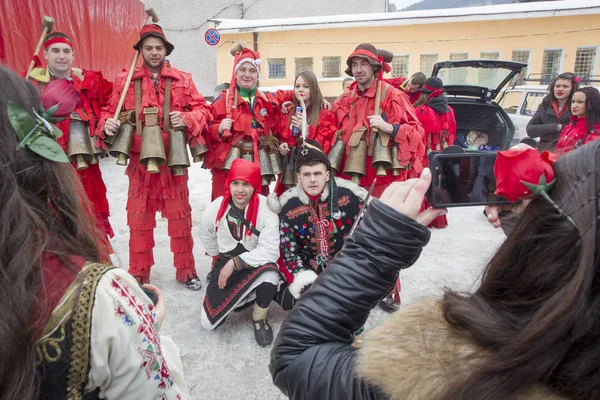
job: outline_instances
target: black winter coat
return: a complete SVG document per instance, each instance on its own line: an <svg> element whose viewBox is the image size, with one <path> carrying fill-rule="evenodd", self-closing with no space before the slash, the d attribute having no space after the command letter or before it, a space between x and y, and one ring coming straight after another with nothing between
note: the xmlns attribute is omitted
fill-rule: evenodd
<svg viewBox="0 0 600 400"><path fill-rule="evenodd" d="M526 130L528 136L534 138L539 138L538 150L541 152L546 150L553 151L557 144L561 132L557 128L559 123L564 127L569 123L571 115L570 109L565 110L562 114L559 122L557 115L553 107L551 102L543 101L539 106L536 112L528 124Z"/></svg>
<svg viewBox="0 0 600 400"><path fill-rule="evenodd" d="M400 270L412 266L431 236L428 229L376 199L368 208L362 221L352 237L347 240L342 250L299 301L283 323L272 348L269 368L275 385L292 400L305 399L382 399L388 397L377 387L369 384L356 375L355 364L358 349L352 346L355 332L366 323L370 311L394 286Z"/></svg>

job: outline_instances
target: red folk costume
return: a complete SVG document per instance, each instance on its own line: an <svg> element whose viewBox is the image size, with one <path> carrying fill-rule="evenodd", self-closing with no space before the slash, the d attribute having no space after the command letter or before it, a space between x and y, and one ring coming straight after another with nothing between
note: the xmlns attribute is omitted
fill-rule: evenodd
<svg viewBox="0 0 600 400"><path fill-rule="evenodd" d="M73 68L70 77L65 78L70 81L75 89L80 95L83 106L74 110L72 117L67 117L63 120L55 124L63 133L62 137L58 138L57 141L66 153L67 151L71 118L77 117L87 125L95 147L100 148L105 147L101 140L95 134L101 109L107 102L112 91L113 85L103 77L102 73L98 71L84 70ZM105 245L109 253L113 253L108 239L115 236L109 221L109 206L106 194L107 190L103 180L101 171L98 163L88 164L88 168L76 171L78 175L95 214L98 227L107 237ZM47 84L57 79L49 68L34 68L29 77L38 87L40 91L44 90ZM46 48L56 43L64 43L73 48L72 40L61 37L55 37L45 41L43 47ZM62 99L49 99L49 104L57 104ZM72 163L75 169L76 164Z"/></svg>
<svg viewBox="0 0 600 400"><path fill-rule="evenodd" d="M600 139L600 124L595 124L592 130L587 127L587 119L584 117L571 116L571 121L568 125L564 127L562 131L556 147L555 152L559 154L563 154L575 149L583 145L598 139Z"/></svg>
<svg viewBox="0 0 600 400"><path fill-rule="evenodd" d="M407 83L408 85L409 78L403 77L397 77L395 78L384 79L385 82L393 86L393 87L406 93L409 98L410 104L415 104L419 99L422 92L418 91L411 93L408 90Z"/></svg>
<svg viewBox="0 0 600 400"><path fill-rule="evenodd" d="M399 147L398 158L401 165L405 167L398 176L393 176L391 170L387 170L387 176L379 177L372 193L373 197L379 197L390 184L395 181L403 181L414 177L418 177L423 169L422 161L425 150L422 140L423 130L405 93L393 88L388 84L381 82L381 104L380 108L383 119L394 126L394 131L389 142L390 146L395 145ZM347 158L349 147L348 143L353 133L362 128L367 128L365 139L368 145L371 133L368 117L374 115L377 81L381 76L373 81L372 85L363 92L356 86L348 92L342 95L336 109L339 127L342 132L342 139L346 144L347 151L344 160L344 164ZM372 65L379 65L382 70L389 71L389 65L375 55L374 51L360 49L363 45L359 45L355 51L347 59L348 66L346 73L352 77L351 67L352 57L366 57ZM372 157L366 156L366 176L359 181L362 187L369 188L376 175L376 169L372 167Z"/></svg>
<svg viewBox="0 0 600 400"><path fill-rule="evenodd" d="M204 158L204 166L212 171L212 201L224 194L227 172L222 168L233 147L243 147L243 142L247 143L251 149L255 164L260 165L258 152L261 136L276 135L278 127L277 115L279 104L275 97L270 93L265 93L255 88L251 90L244 90L237 87L235 75L240 66L247 62L252 64L260 75L260 54L245 47L241 52L235 55L234 64L230 89L223 91L211 104L213 121L209 126L207 139L209 151ZM219 125L226 117L234 120L231 130L219 135Z"/></svg>
<svg viewBox="0 0 600 400"><path fill-rule="evenodd" d="M428 152L433 151L441 151L448 146L453 145L456 135L456 122L453 109L449 106L446 98L443 94L443 83L438 77L432 77L427 79L425 83L418 93L428 93L428 98L425 104L418 106L415 110L417 116L423 127L424 131L423 143L427 150L423 157L423 165L427 167L429 166ZM435 219L430 226L437 228L444 228L448 226L447 216L443 215ZM423 211L430 206L425 198L422 209Z"/></svg>
<svg viewBox="0 0 600 400"><path fill-rule="evenodd" d="M325 154L328 154L331 147L335 139L335 134L337 130L337 119L335 113L326 109L321 109L318 122L315 124L308 125L308 131L307 138L317 141L323 149ZM291 121L290 114L282 116L280 123L280 140L287 143L291 147L298 145L298 137L294 137L290 128Z"/></svg>
<svg viewBox="0 0 600 400"><path fill-rule="evenodd" d="M130 273L140 280L147 282L154 262L153 249L155 245L153 231L156 226L155 212L160 211L163 218L168 218L168 233L174 258L177 280L183 282L197 277L193 252L191 208L189 200L188 175L174 176L166 165L160 166L160 174L148 173L146 167L140 164L140 153L142 142L142 131L134 134L126 175L130 178L127 205L128 218L127 222L130 229ZM162 129L162 136L166 154L168 154L168 139L169 133L164 131L164 120L163 111L167 81L171 79L171 89L169 111L179 111L186 125L185 132L188 142L205 144L201 134L211 119L208 107L203 97L197 90L190 74L172 67L168 62L164 62L156 77L147 68L145 64L136 68L124 102L123 110L135 110L140 126L144 123L144 109L151 107L158 107L158 122ZM123 70L116 78L115 89L108 105L102 111L102 118L99 126L103 127L107 119L113 117L126 81L127 71ZM175 47L167 41L161 28L157 25L145 25L140 32L140 39L134 47L139 52L142 40L149 35L164 39L168 56ZM135 88L136 82L141 82L141 107L136 111ZM97 133L104 135L101 127Z"/></svg>

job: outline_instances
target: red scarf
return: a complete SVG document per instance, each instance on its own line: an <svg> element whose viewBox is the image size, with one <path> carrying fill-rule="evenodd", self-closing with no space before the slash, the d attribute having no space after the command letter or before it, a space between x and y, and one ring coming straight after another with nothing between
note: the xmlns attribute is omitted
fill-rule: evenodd
<svg viewBox="0 0 600 400"><path fill-rule="evenodd" d="M256 164L247 160L236 158L233 162L228 174L225 184L225 191L215 222L215 231L217 231L219 221L222 219L232 198L230 187L231 182L237 180L241 180L249 183L254 188L254 192L247 206L246 218L252 227L256 227L257 218L258 214L259 202L258 194L262 191L262 184L260 167ZM253 231L246 229L246 235L251 236Z"/></svg>
<svg viewBox="0 0 600 400"><path fill-rule="evenodd" d="M559 109L557 100L552 102L553 109L554 109L557 116L557 118L559 121L560 123L560 119L562 115L567 109L568 103L570 102L566 102L560 110Z"/></svg>

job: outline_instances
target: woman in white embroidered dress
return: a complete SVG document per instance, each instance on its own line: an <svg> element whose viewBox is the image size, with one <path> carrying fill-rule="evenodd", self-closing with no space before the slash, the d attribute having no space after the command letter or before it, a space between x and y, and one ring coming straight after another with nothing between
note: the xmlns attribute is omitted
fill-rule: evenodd
<svg viewBox="0 0 600 400"><path fill-rule="evenodd" d="M164 302L160 291L153 287L147 288L158 295L156 307L131 275L122 270L100 262L108 257L100 253L98 244L101 239L81 185L66 157L53 138L55 131L47 121L52 119L38 108L40 101L37 89L0 65L0 338L0 399L89 399L98 398L121 399L183 399L188 397L182 374L182 367L178 349L170 339L158 335L164 316ZM65 91L55 116L69 114L77 103L78 95ZM48 85L47 90L65 90L58 80L56 85Z"/></svg>

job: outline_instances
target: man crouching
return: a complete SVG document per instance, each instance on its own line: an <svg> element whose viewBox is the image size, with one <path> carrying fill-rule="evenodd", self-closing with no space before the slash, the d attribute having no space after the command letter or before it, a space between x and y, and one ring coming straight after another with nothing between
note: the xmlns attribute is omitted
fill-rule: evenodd
<svg viewBox="0 0 600 400"><path fill-rule="evenodd" d="M247 160L235 159L228 173L224 196L219 197L206 208L202 218L200 230L200 239L208 255L216 258L204 300L201 316L201 324L205 329L212 330L221 325L231 311L255 301L252 317L256 342L263 347L269 346L273 339L273 332L267 320L267 313L270 302L274 299L279 279L278 269L276 262L279 257L279 217L267 207L267 198L258 194L262 189L261 174L259 166Z"/></svg>
<svg viewBox="0 0 600 400"><path fill-rule="evenodd" d="M324 269L330 260L343 246L344 241L362 207L368 191L348 180L331 177L331 164L320 145L314 140L308 139L302 144L295 161L295 169L298 174L298 185L284 192L279 199L270 194L268 204L272 211L279 213L281 249L280 269L289 286L283 284L278 296L278 301L284 310L290 310L304 292Z"/></svg>

